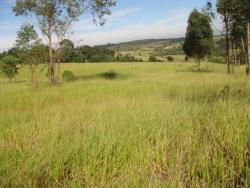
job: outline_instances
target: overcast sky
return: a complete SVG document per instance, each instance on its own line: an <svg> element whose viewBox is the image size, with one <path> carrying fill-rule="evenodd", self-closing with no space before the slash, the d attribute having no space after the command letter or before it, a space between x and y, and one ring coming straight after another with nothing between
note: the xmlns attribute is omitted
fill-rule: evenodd
<svg viewBox="0 0 250 188"><path fill-rule="evenodd" d="M165 38L180 37L184 36L187 24L188 14L195 8L200 9L205 5L207 0L117 0L117 6L112 9L113 14L107 18L107 22L105 26L102 27L94 25L91 18L89 15L83 15L78 22L74 24L70 32L67 37L77 43L83 45L94 45L110 43L114 43L133 40L155 38ZM0 51L8 49L14 45L16 34L23 22L28 21L21 17L16 17L12 12L12 7L16 0L0 0ZM220 23L218 21L214 24L218 28L220 27Z"/></svg>

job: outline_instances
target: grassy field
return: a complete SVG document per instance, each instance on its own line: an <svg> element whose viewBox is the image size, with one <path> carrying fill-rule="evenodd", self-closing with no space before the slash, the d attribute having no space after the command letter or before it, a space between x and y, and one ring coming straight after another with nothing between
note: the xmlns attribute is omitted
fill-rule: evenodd
<svg viewBox="0 0 250 188"><path fill-rule="evenodd" d="M171 187L219 187L250 187L250 78L245 77L244 68L236 68L235 75L227 75L225 65L203 63L201 72L196 72L193 68L194 64L176 63L172 64L162 63L120 63L104 64L67 64L62 66L62 70L71 70L77 78L70 82L65 82L60 86L49 86L45 74L46 69L39 71L41 83L39 89L32 89L29 83L29 68L22 67L15 83L9 83L1 76L0 78L0 187ZM105 77L109 71L113 71L113 77Z"/></svg>

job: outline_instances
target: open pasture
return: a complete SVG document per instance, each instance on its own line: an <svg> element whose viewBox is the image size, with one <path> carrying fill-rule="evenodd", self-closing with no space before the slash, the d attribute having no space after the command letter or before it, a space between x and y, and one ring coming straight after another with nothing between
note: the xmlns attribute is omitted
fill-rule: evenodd
<svg viewBox="0 0 250 188"><path fill-rule="evenodd" d="M195 71L194 64L184 63L101 63L99 64L62 64L62 71L69 70L73 72L75 76L74 80L62 83L59 87L48 85L45 68L41 65L38 70L39 74L40 86L36 89L32 89L29 82L29 72L28 67L22 67L15 83L10 83L4 78L0 76L0 187L209 187L250 187L250 80L244 73L244 68L237 67L234 75L226 75L225 66L211 63L202 64L200 73Z"/></svg>

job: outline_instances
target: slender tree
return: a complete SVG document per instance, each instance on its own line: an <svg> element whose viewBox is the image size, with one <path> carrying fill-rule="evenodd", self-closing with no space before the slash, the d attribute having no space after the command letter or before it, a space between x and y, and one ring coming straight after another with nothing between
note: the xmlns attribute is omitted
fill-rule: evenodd
<svg viewBox="0 0 250 188"><path fill-rule="evenodd" d="M232 0L217 0L217 12L222 16L223 24L224 22L225 31L226 49L226 56L227 72L230 73L232 72L230 66L231 59L230 58L230 24L232 9Z"/></svg>
<svg viewBox="0 0 250 188"><path fill-rule="evenodd" d="M53 83L56 81L55 76L55 63L53 57L53 47L52 49L53 41L53 37L58 28L63 26L60 32L60 36L64 36L73 22L77 21L80 16L85 13L91 13L95 22L102 24L106 21L104 16L111 14L110 7L115 5L115 0L34 0L16 0L16 4L13 8L14 13L18 16L25 16L34 22L40 29L42 33L46 36L48 40L49 50L49 54L50 60L48 66L48 75L51 82Z"/></svg>
<svg viewBox="0 0 250 188"><path fill-rule="evenodd" d="M18 55L20 60L24 63L29 65L31 72L31 82L33 87L37 87L38 85L38 79L36 73L37 64L46 62L47 58L46 52L47 53L46 47L40 42L42 41L38 36L34 28L34 26L27 23L26 23L21 26L21 29L17 32L16 46L19 50L19 51Z"/></svg>
<svg viewBox="0 0 250 188"><path fill-rule="evenodd" d="M250 4L249 0L246 0L246 6L247 4L246 8L247 7L246 11L247 23L247 44L248 48L247 46L248 54L247 62L246 71L247 75L250 75Z"/></svg>
<svg viewBox="0 0 250 188"><path fill-rule="evenodd" d="M200 60L206 56L211 54L211 51L213 43L213 31L208 16L207 16L200 12L196 9L194 9L191 13L188 20L188 24L185 41L183 45L183 49L187 56L195 59L197 64L197 68L199 72L200 69Z"/></svg>

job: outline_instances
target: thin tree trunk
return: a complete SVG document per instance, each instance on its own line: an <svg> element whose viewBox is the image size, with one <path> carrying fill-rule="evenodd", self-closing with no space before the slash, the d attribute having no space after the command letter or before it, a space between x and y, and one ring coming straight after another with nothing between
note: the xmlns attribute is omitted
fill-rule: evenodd
<svg viewBox="0 0 250 188"><path fill-rule="evenodd" d="M229 50L230 52L229 39L229 34L228 21L226 17L225 16L224 23L225 21L226 36L226 57L227 67L227 71L230 75L231 72L230 67L230 54Z"/></svg>
<svg viewBox="0 0 250 188"><path fill-rule="evenodd" d="M247 75L249 75L250 67L250 21L249 19L247 26L247 47L248 45L247 50L247 62L246 71Z"/></svg>
<svg viewBox="0 0 250 188"><path fill-rule="evenodd" d="M49 42L49 52L50 60L48 70L48 74L49 78L52 83L54 82L54 65L53 56L52 41L52 37L50 34L48 38Z"/></svg>
<svg viewBox="0 0 250 188"><path fill-rule="evenodd" d="M239 60L239 45L237 42L236 46L235 55L235 61L237 66L239 66L240 65Z"/></svg>
<svg viewBox="0 0 250 188"><path fill-rule="evenodd" d="M200 59L198 57L196 60L197 66L197 70L200 71Z"/></svg>
<svg viewBox="0 0 250 188"><path fill-rule="evenodd" d="M235 42L234 51L234 64L236 67L237 63L237 46Z"/></svg>
<svg viewBox="0 0 250 188"><path fill-rule="evenodd" d="M31 80L32 86L33 88L37 88L38 86L38 81L36 73L36 65L32 64L30 65L31 73Z"/></svg>
<svg viewBox="0 0 250 188"><path fill-rule="evenodd" d="M231 58L231 72L234 73L234 66L236 62L235 59L235 43L236 42L232 41L232 45Z"/></svg>
<svg viewBox="0 0 250 188"><path fill-rule="evenodd" d="M60 74L61 60L61 50L62 46L59 38L58 40L59 48L57 50L57 57L58 61L57 59L58 66L57 75L57 81L60 81Z"/></svg>
<svg viewBox="0 0 250 188"><path fill-rule="evenodd" d="M245 43L242 37L241 38L242 47L244 58L244 63L248 64L246 63L248 62L247 59L248 59L246 51Z"/></svg>

